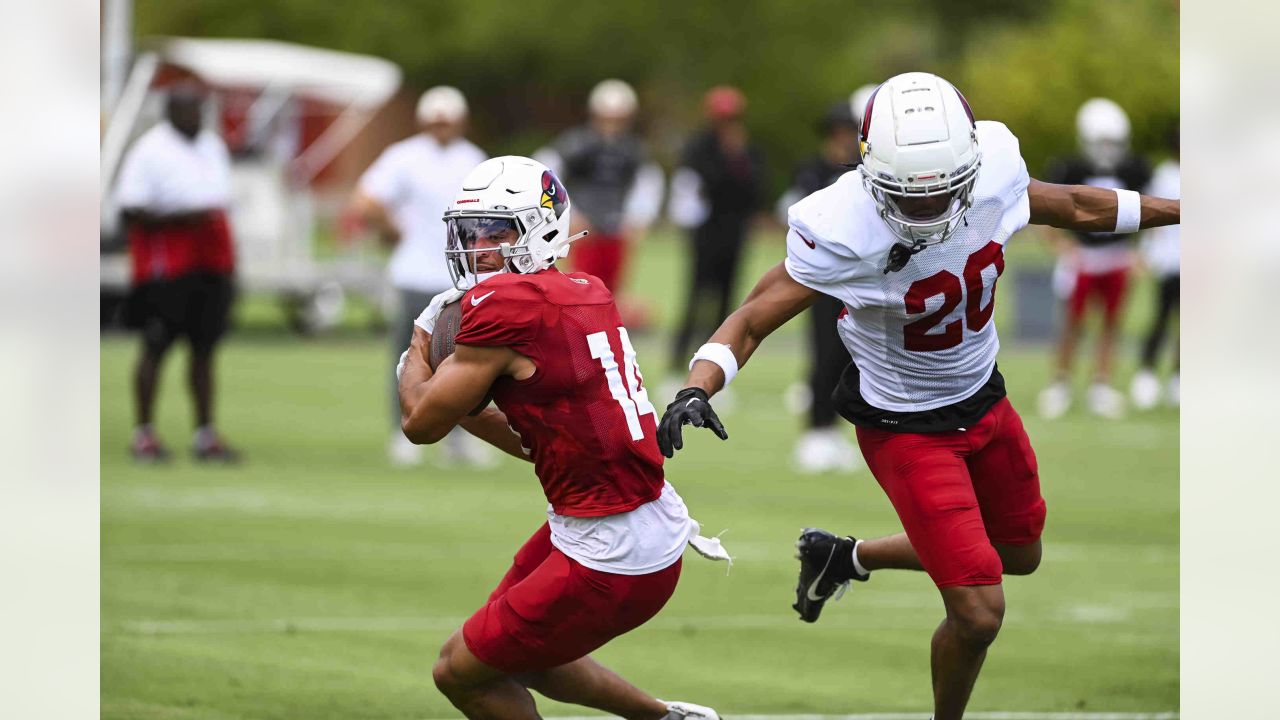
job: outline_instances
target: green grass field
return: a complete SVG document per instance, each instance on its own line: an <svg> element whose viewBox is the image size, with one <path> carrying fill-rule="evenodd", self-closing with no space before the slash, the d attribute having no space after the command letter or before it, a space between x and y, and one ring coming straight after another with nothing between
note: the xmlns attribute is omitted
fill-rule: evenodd
<svg viewBox="0 0 1280 720"><path fill-rule="evenodd" d="M221 426L249 458L241 468L198 467L184 454L191 431L181 352L168 362L157 425L180 456L170 467L135 467L125 453L132 424L127 383L136 348L131 338L107 337L102 344L102 717L107 718L444 718L458 715L430 683L430 667L441 642L488 595L518 546L542 521L545 504L529 466L511 460L492 472L390 468L385 458L387 352L381 340L352 328L318 340L284 335L271 304L252 298L242 308L243 327L227 344L221 360ZM798 326L771 339L735 383L739 402L723 418L732 437L726 444L698 434L668 467L668 476L710 533L728 527L724 542L737 559L732 571L689 555L677 594L655 621L599 651L596 657L660 697L710 704L726 714L900 712L929 712L928 640L942 614L935 590L924 574L884 572L827 609L818 625L802 625L790 608L795 578L792 542L805 524L866 535L896 532L900 525L871 475L800 477L788 465L800 421L783 410L782 390L804 371ZM1002 369L1037 450L1049 512L1044 563L1037 574L1007 583L1009 614L970 705L975 710L1058 711L1170 711L1178 708L1178 416L1167 410L1110 423L1076 413L1051 425L1034 418L1034 396L1050 374L1046 350L1008 345L1001 354ZM665 328L677 304L680 260L675 243L661 239L646 247L635 275ZM665 333L651 333L637 344L653 387L666 359ZM1008 272L1045 261L1033 239L1012 251ZM754 246L748 275L775 261L779 246L765 241ZM546 716L583 715L583 709L543 700L538 705ZM1147 312L1145 287L1135 298L1134 324Z"/></svg>

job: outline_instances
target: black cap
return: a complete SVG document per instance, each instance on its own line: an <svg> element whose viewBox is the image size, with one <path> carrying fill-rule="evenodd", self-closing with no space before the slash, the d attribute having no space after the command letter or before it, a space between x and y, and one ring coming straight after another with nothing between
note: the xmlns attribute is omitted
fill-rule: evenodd
<svg viewBox="0 0 1280 720"><path fill-rule="evenodd" d="M819 130L824 136L837 127L845 127L857 130L859 126L858 120L854 118L849 103L847 101L831 104L819 123Z"/></svg>

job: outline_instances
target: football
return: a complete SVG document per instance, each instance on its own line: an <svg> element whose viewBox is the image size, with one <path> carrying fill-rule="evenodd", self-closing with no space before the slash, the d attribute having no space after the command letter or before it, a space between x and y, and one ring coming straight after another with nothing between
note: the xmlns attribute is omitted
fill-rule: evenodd
<svg viewBox="0 0 1280 720"><path fill-rule="evenodd" d="M455 339L461 325L461 306L459 302L454 302L443 307L436 321L430 344L428 362L433 371L455 350ZM474 416L483 411L492 401L492 392L486 394L478 406L468 414Z"/></svg>

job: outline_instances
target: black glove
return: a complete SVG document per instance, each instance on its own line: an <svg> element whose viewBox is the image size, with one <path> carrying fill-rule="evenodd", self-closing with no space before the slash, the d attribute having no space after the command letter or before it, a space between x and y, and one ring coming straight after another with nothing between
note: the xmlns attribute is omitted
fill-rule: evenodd
<svg viewBox="0 0 1280 720"><path fill-rule="evenodd" d="M705 391L699 388L689 387L680 391L666 410L657 430L657 438L660 450L665 457L673 458L675 450L683 449L682 426L688 424L698 427L707 427L723 440L727 439L727 433L709 402L709 397Z"/></svg>

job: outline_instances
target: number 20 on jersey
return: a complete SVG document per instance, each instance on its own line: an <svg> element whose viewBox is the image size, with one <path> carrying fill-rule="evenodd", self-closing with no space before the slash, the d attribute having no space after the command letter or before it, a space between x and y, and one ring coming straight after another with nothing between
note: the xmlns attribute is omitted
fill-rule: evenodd
<svg viewBox="0 0 1280 720"><path fill-rule="evenodd" d="M1002 245L993 241L969 256L963 272L963 288L959 277L949 271L943 270L913 283L904 296L905 312L910 315L925 313L927 298L943 295L943 301L939 309L903 326L904 348L914 352L929 352L949 349L959 345L963 339L962 323L966 323L970 331L976 333L982 330L991 319L995 301L995 281L992 282L990 301L982 306L983 284L982 271L994 265L997 279L1003 272L1005 264ZM944 326L941 332L930 332L958 306L965 295L966 309L963 318L958 318Z"/></svg>

